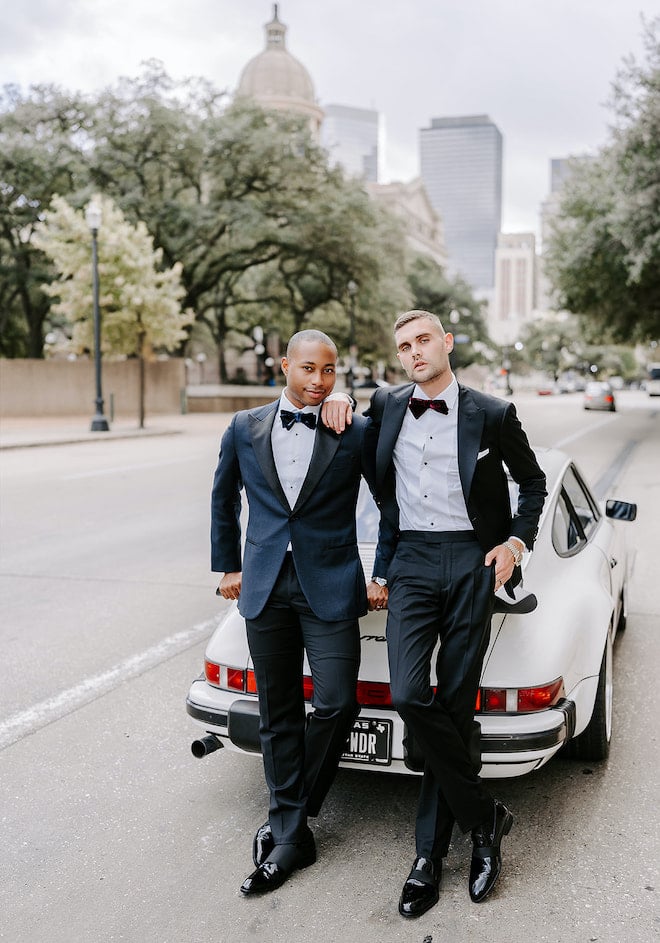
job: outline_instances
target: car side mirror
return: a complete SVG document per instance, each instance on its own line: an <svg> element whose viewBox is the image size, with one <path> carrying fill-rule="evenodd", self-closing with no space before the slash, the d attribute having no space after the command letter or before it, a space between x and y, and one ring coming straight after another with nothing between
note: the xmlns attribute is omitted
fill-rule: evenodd
<svg viewBox="0 0 660 943"><path fill-rule="evenodd" d="M632 521L636 520L637 510L637 504L615 499L608 499L606 503L606 516L615 520Z"/></svg>

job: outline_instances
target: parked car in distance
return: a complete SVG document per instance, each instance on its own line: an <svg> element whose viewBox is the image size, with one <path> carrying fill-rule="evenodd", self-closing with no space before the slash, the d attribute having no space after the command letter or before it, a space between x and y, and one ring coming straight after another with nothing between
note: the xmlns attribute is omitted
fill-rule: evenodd
<svg viewBox="0 0 660 943"><path fill-rule="evenodd" d="M613 412L617 409L614 394L611 387L608 383L593 381L587 384L584 394L583 406L585 410L603 410Z"/></svg>
<svg viewBox="0 0 660 943"><path fill-rule="evenodd" d="M550 449L535 450L547 477L548 494L533 554L526 553L522 564L525 591L537 597L536 609L521 615L506 607L505 596L492 618L492 629L475 706L475 717L481 728L482 775L487 778L522 776L546 764L560 749L581 760L601 760L608 755L612 732L614 678L612 651L616 635L625 628L629 567L623 521L635 520L636 506L621 500L597 501L579 470L565 453ZM200 734L191 746L195 756L202 757L221 746L246 753L259 754L258 696L242 618L233 602L207 645L202 673L191 684L185 705ZM341 765L348 768L397 773L419 773L423 765L391 701L385 636L386 612L374 611L360 621L362 654L357 694L362 710L347 741ZM379 513L366 487L362 486L357 511L358 537L365 575L372 573ZM305 661L303 687L308 711L313 707L313 683ZM510 481L512 507L517 503L516 485Z"/></svg>

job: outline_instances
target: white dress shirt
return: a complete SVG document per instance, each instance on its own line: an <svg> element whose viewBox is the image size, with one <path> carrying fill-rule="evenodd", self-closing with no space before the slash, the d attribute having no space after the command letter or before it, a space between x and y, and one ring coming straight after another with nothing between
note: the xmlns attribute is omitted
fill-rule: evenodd
<svg viewBox="0 0 660 943"><path fill-rule="evenodd" d="M284 429L279 413L281 409L294 412L314 413L318 425L321 406L306 406L301 410L290 402L285 391L282 391L271 433L271 444L275 466L281 484L291 508L295 506L310 465L316 433L316 429L312 429L297 421L290 430Z"/></svg>
<svg viewBox="0 0 660 943"><path fill-rule="evenodd" d="M454 376L449 386L435 398L446 400L448 410L447 415L428 409L417 420L408 408L393 453L396 477L396 493L399 510L399 526L401 530L429 531L457 531L473 529L467 510L459 476L457 427L458 417L458 384ZM411 395L424 399L430 398L417 385Z"/></svg>

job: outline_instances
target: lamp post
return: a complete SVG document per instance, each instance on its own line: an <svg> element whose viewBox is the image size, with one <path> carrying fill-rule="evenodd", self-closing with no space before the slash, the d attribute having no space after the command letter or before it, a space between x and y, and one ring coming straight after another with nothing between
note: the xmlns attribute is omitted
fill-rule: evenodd
<svg viewBox="0 0 660 943"><path fill-rule="evenodd" d="M93 304L96 395L95 405L96 411L92 419L90 431L109 431L109 425L103 411L103 403L101 379L101 348L100 325L99 294L98 261L97 238L102 216L100 205L92 200L87 206L85 215L87 224L92 234Z"/></svg>
<svg viewBox="0 0 660 943"><path fill-rule="evenodd" d="M356 327L355 318L355 309L356 297L358 290L358 285L354 280L350 280L347 285L347 289L349 296L349 368L347 374L347 382L348 388L352 391L354 386L357 361Z"/></svg>

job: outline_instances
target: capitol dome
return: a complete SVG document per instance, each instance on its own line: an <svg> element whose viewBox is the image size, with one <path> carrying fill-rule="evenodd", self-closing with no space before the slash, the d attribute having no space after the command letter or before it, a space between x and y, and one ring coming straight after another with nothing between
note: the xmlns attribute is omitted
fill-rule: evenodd
<svg viewBox="0 0 660 943"><path fill-rule="evenodd" d="M302 115L308 118L313 134L318 135L324 112L316 102L312 80L307 70L285 47L286 26L278 20L278 4L274 4L273 20L265 26L267 48L247 63L241 75L237 92L237 96L250 98L258 102L262 107L283 110Z"/></svg>

